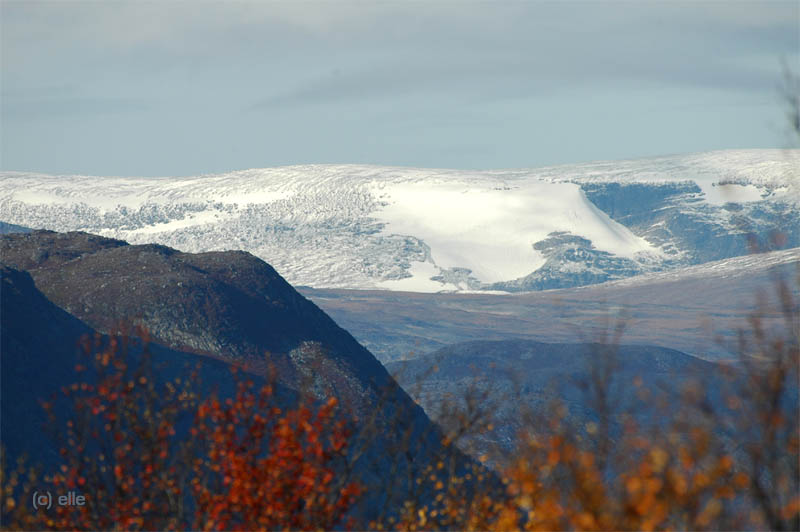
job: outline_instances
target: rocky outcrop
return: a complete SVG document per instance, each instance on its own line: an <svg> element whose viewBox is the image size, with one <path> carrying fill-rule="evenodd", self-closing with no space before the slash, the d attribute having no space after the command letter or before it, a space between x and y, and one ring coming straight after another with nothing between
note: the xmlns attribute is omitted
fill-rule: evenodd
<svg viewBox="0 0 800 532"><path fill-rule="evenodd" d="M232 363L258 376L270 375L281 389L309 392L320 399L335 396L354 425L353 448L360 451L356 466L365 482L386 485L384 476L393 462L397 464L395 471L406 472L420 468L442 452L441 432L364 347L309 300L300 295L269 265L248 253L235 251L192 254L157 245L135 245L90 234L38 232L0 236L0 253L3 262L2 319L3 440L18 453L23 449L40 460L49 450L28 445L41 423L37 401L71 380L77 339L84 334L109 333L124 323L144 326L152 336L151 346L174 372L187 360L199 361L208 368L206 381L215 384ZM455 453L456 462L465 467L473 463L463 454ZM404 473L397 473L401 485L393 496L402 498Z"/></svg>

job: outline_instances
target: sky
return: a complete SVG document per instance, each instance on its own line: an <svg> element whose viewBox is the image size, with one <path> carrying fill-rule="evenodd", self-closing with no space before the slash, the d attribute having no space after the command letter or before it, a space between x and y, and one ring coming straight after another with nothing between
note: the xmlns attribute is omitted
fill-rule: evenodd
<svg viewBox="0 0 800 532"><path fill-rule="evenodd" d="M49 2L0 0L2 51L0 169L65 174L140 176L194 175L260 167L314 163L350 163L471 169L515 168L737 148L783 148L789 140L784 127L786 107L779 94L785 66L800 72L800 2L678 1L373 1L261 2L225 1Z"/></svg>

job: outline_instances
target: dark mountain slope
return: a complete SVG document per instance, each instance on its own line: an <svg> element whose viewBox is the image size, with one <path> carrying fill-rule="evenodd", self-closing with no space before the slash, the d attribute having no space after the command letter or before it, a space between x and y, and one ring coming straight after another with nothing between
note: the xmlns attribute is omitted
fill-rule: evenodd
<svg viewBox="0 0 800 532"><path fill-rule="evenodd" d="M37 289L28 273L10 268L0 262L0 437L11 461L22 453L27 454L35 462L49 463L57 457L53 441L48 438L43 430L46 420L40 401L49 400L55 392L79 379L73 368L79 362L86 363L79 346L83 339L97 337L94 330L50 301ZM194 370L198 373L199 391L224 388L232 389L229 364L221 361L171 350L158 346L151 346L151 352L160 379L168 379ZM56 400L54 407L58 418L64 420L69 413L66 405ZM140 357L141 350L132 350L131 356ZM108 339L101 336L98 340L103 344ZM281 397L286 397L286 390L280 390Z"/></svg>
<svg viewBox="0 0 800 532"><path fill-rule="evenodd" d="M211 384L222 379L215 371L228 371L228 364L240 365L252 373L264 375L268 368L274 369L278 387L288 390L308 389L321 400L334 395L355 420L352 447L360 457L354 466L364 484L378 486L364 501L363 515L375 517L389 496L391 507L405 500L417 471L443 456L452 456L458 468L474 466L471 460L453 448L443 449L439 430L370 353L312 303L300 295L266 263L244 252L188 254L158 245L131 246L124 242L82 233L63 234L39 231L33 233L0 236L0 253L7 268L3 274L12 288L3 290L3 333L2 360L4 417L2 439L24 425L26 433L13 443L17 452L23 448L40 457L43 450L28 446L40 423L31 417L37 398L44 397L64 383L75 360L75 344L81 333L111 333L122 323L143 325L152 335L151 348L166 365L159 369L173 375L188 361L200 361L211 366L203 380ZM388 495L387 482L396 484Z"/></svg>
<svg viewBox="0 0 800 532"><path fill-rule="evenodd" d="M4 447L12 458L23 452L41 458L52 453L49 445L44 442L41 433L45 417L38 401L46 399L63 385L72 380L77 351L77 342L81 336L92 332L89 327L50 302L37 290L28 274L2 265L0 271L2 278L0 289L0 435Z"/></svg>
<svg viewBox="0 0 800 532"><path fill-rule="evenodd" d="M39 231L29 234L4 235L0 241L0 253L7 264L29 272L40 290L57 305L99 331L108 332L124 321L133 321L147 328L158 342L169 348L211 355L261 371L269 364L275 366L286 384L293 385L308 372L309 356L321 366L315 375L320 385L356 406L363 407L366 399L375 398L382 388L391 385L391 379L377 360L315 305L299 294L266 263L245 252L228 252L189 254L158 245L131 246L121 241L80 233L63 234Z"/></svg>

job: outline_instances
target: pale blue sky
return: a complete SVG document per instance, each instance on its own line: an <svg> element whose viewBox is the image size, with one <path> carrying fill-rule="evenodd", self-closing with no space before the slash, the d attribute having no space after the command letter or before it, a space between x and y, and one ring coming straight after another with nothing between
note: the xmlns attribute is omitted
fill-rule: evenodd
<svg viewBox="0 0 800 532"><path fill-rule="evenodd" d="M507 168L734 148L785 147L784 108L778 95L782 60L797 69L800 46L800 2L675 1L585 2L486 1L238 2L18 2L2 0L2 169L106 175L185 175L300 163L361 163L454 168Z"/></svg>

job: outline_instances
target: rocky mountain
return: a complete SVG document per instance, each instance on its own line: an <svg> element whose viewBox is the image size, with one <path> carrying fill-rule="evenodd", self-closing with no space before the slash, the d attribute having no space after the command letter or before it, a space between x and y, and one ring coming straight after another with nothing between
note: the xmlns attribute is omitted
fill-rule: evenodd
<svg viewBox="0 0 800 532"><path fill-rule="evenodd" d="M241 248L272 264L290 283L318 288L380 289L426 292L453 291L530 291L586 285L745 255L750 251L748 234L765 241L776 228L784 234L778 248L800 247L800 150L731 150L699 154L516 170L466 171L350 165L314 165L259 169L195 177L134 178L44 175L22 172L0 172L0 220L35 228L63 231L87 231L140 244L157 243L191 253Z"/></svg>
<svg viewBox="0 0 800 532"><path fill-rule="evenodd" d="M6 235L0 242L0 252L6 265L28 271L48 299L97 330L107 333L124 320L133 320L147 329L159 343L172 348L207 355L264 371L267 364L275 364L287 381L298 377L304 369L298 361L311 355L317 345L325 352L320 361L326 368L319 373L331 393L348 398L355 405L391 381L377 360L323 312L299 294L266 263L245 252L187 254L159 245L130 246L124 242L81 233L36 232L31 234Z"/></svg>
<svg viewBox="0 0 800 532"><path fill-rule="evenodd" d="M71 381L77 341L83 334L111 333L124 323L143 326L151 333L151 347L166 366L158 371L176 372L188 362L201 362L203 382L217 387L232 364L263 378L270 372L281 389L309 391L319 399L336 396L355 425L354 447L366 446L357 465L365 480L383 479L389 464L398 461L399 472L423 466L442 448L440 431L382 367L381 363L314 304L299 294L267 264L246 252L183 253L160 245L137 245L84 233L33 232L0 236L0 256L2 260L2 347L3 441L15 454L23 450L41 458L51 451L36 434L42 424L37 402ZM465 467L472 462L458 453L454 458Z"/></svg>

